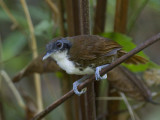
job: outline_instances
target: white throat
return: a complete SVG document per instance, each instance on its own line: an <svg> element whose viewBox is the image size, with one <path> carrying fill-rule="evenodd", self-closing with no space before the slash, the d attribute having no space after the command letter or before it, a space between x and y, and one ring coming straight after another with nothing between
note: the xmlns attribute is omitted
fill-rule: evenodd
<svg viewBox="0 0 160 120"><path fill-rule="evenodd" d="M69 60L69 58L67 54L67 50L62 52L57 52L51 55L51 56L55 61L56 59L57 64L64 70L69 74L83 75L88 74L94 74L94 70L92 68L88 67L86 68L82 71L79 70L79 68L76 68L74 62Z"/></svg>

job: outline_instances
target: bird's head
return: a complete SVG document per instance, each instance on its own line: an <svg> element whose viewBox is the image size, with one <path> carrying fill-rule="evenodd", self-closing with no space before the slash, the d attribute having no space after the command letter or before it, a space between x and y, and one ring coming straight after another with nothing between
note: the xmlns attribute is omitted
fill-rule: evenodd
<svg viewBox="0 0 160 120"><path fill-rule="evenodd" d="M66 39L68 38L63 38L59 39L53 40L51 42L46 45L46 49L47 51L43 58L43 60L47 59L49 57L53 54L57 53L57 52L61 53L60 52L68 51L71 47L72 45L70 41L68 40Z"/></svg>

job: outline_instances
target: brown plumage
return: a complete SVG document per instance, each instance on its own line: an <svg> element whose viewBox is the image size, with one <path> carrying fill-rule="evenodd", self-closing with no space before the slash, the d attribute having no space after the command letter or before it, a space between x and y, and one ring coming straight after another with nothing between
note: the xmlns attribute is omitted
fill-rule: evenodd
<svg viewBox="0 0 160 120"><path fill-rule="evenodd" d="M70 59L71 60L80 64L84 67L86 67L90 64L94 64L96 66L105 65L103 64L108 64L114 61L118 58L122 56L126 53L119 44L107 38L102 37L94 35L79 35L81 36L67 37L66 39L72 42L72 46L69 51ZM129 59L125 61L125 63L130 64L144 64L148 61L141 56L135 55Z"/></svg>

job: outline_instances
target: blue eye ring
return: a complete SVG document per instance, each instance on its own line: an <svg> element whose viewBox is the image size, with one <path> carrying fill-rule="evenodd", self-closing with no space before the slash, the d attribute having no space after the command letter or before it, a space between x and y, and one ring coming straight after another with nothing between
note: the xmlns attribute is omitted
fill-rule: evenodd
<svg viewBox="0 0 160 120"><path fill-rule="evenodd" d="M57 42L56 45L57 48L62 48L63 45L62 42Z"/></svg>

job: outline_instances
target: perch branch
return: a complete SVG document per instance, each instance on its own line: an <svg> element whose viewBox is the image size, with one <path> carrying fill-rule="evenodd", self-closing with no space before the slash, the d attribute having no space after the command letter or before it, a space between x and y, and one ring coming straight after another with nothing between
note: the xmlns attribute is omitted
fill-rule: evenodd
<svg viewBox="0 0 160 120"><path fill-rule="evenodd" d="M127 59L131 57L135 54L139 52L145 48L146 48L159 40L160 40L160 33L159 33L155 35L139 45L139 46L134 49L118 59L114 62L112 63L101 71L100 74L100 75L104 76L103 75L106 73L111 70L115 67L122 63L123 62ZM64 95L59 99L55 101L55 102L50 105L45 109L41 112L36 115L32 120L39 120L44 117L54 109L57 107L69 98L73 96L74 95L74 91L72 90L70 91ZM78 88L79 88L79 90L87 86L87 85L95 80L95 76L93 74L93 76L86 80L81 84L80 84Z"/></svg>

